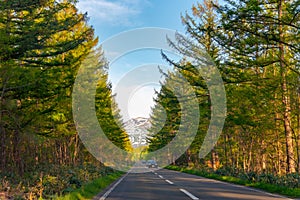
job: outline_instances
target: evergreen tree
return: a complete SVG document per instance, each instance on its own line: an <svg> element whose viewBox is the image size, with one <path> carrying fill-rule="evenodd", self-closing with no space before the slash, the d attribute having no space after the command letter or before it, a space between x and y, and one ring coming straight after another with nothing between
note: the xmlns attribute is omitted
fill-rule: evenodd
<svg viewBox="0 0 300 200"><path fill-rule="evenodd" d="M298 2L294 1L279 1L271 2L265 1L248 0L235 2L228 1L228 6L222 6L218 7L218 13L222 16L221 21L224 32L214 32L214 38L221 46L228 50L229 58L226 63L249 73L251 82L259 79L257 88L260 90L262 81L266 82L266 74L272 75L269 71L273 72L273 76L269 76L270 80L278 80L278 82L266 83L270 86L277 89L276 101L281 103L277 112L281 114L285 136L287 172L292 173L296 171L295 156L295 149L293 143L293 128L291 110L291 89L289 85L291 84L289 76L296 72L297 73L296 65L299 53L299 25L297 22L298 17L297 12L297 6Z"/></svg>
<svg viewBox="0 0 300 200"><path fill-rule="evenodd" d="M75 75L80 63L86 56L97 42L93 34L93 29L87 25L87 15L79 14L73 2L69 1L58 2L54 1L0 1L0 49L1 53L0 60L0 87L2 91L0 101L0 108L1 150L3 157L0 168L6 170L7 165L12 165L12 170L17 170L21 175L26 169L24 159L29 159L30 152L21 147L26 146L26 141L37 134L46 136L57 137L68 136L72 135L71 140L78 138L75 134L75 128L72 121L71 108L71 88L75 79ZM66 147L64 143L60 143L62 147ZM61 157L61 159L66 161L66 159Z"/></svg>

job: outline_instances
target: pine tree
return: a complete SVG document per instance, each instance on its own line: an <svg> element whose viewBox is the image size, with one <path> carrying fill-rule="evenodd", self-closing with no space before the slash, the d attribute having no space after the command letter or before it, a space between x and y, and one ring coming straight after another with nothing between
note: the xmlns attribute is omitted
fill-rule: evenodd
<svg viewBox="0 0 300 200"><path fill-rule="evenodd" d="M0 127L2 136L1 149L4 158L1 162L1 169L5 168L9 163L22 174L25 171L24 160L30 157L22 158L20 154L25 153L24 148L16 148L19 146L26 146L27 138L34 137L35 134L54 137L61 137L64 135L75 135L75 128L72 122L72 115L70 111L71 93L71 88L75 79L75 75L80 63L86 56L97 42L93 34L93 29L87 25L87 15L79 14L74 4L70 1L57 2L53 1L0 1L0 49L1 53L0 60L0 87L2 91L0 101Z"/></svg>
<svg viewBox="0 0 300 200"><path fill-rule="evenodd" d="M297 43L298 35L298 25L294 20L298 18L296 8L297 2L291 1L282 1L270 2L266 1L246 0L248 1L226 2L231 6L222 6L218 7L218 11L222 17L221 22L226 33L219 32L215 32L214 37L218 43L230 52L232 56L230 62L226 62L231 65L250 72L253 70L251 81L255 79L254 75L259 74L261 78L265 78L264 75L270 70L276 70L276 73L270 78L280 80L276 85L272 85L273 88L280 88L277 98L281 97L280 114L281 112L285 136L287 172L292 173L296 171L294 147L293 146L293 139L291 113L290 91L289 84L289 75L297 71L295 67L299 50Z"/></svg>
<svg viewBox="0 0 300 200"><path fill-rule="evenodd" d="M201 121L199 124L198 133L187 154L193 154L188 156L193 158L193 163L199 163L199 156L198 156L200 148L208 129L208 125L211 117L212 111L210 95L206 81L200 71L206 68L213 63L218 66L221 61L222 50L216 41L214 41L212 33L217 30L218 22L218 18L215 11L214 5L215 1L204 1L203 4L198 3L192 7L192 16L187 13L182 18L182 22L190 39L180 35L177 35L177 41L170 41L171 46L184 56L192 57L200 65L197 66L182 60L181 63L172 63L166 56L165 58L174 65L177 70L184 76L195 89L196 95L197 93L199 104L201 117ZM217 155L213 149L211 151L211 164L215 162ZM211 166L215 169L217 168L214 164Z"/></svg>

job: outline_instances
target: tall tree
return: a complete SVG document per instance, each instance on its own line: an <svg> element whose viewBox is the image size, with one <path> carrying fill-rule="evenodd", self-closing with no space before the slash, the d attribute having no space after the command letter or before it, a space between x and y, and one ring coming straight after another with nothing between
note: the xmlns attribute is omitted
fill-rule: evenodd
<svg viewBox="0 0 300 200"><path fill-rule="evenodd" d="M299 48L296 41L299 39L298 35L299 27L296 22L299 17L297 13L297 2L293 1L274 1L276 2L250 0L234 2L228 1L228 6L219 6L218 11L222 18L221 20L225 33L219 32L214 32L214 37L218 43L234 55L228 63L232 66L236 66L247 70L252 69L259 73L267 72L266 70L274 67L278 73L279 77L279 85L272 85L280 88L281 104L281 112L285 136L287 172L292 173L296 171L294 147L291 114L290 89L289 85L292 84L289 79L290 74L296 71L295 65L297 62L297 54L299 54Z"/></svg>
<svg viewBox="0 0 300 200"><path fill-rule="evenodd" d="M79 66L81 60L89 53L91 49L97 42L93 34L93 29L87 25L87 15L79 14L73 2L69 1L58 2L54 1L0 1L0 49L1 53L0 60L0 72L1 76L0 81L1 94L0 99L0 127L2 136L1 149L3 156L0 167L5 168L9 163L19 169L20 173L24 172L24 161L21 156L23 139L29 133L58 136L58 132L75 132L74 128L71 124L72 119L71 114L65 105L70 105L71 95L71 87L74 81L75 73Z"/></svg>
<svg viewBox="0 0 300 200"><path fill-rule="evenodd" d="M173 41L169 41L171 46L184 56L192 57L198 62L205 65L209 65L213 61L218 65L221 60L222 50L212 38L212 33L217 30L218 24L218 18L215 11L214 4L217 1L212 1L206 0L202 4L198 3L192 7L192 15L186 13L186 15L182 17L182 22L186 29L187 35L193 39L189 39L178 34L176 43ZM193 158L193 162L199 163L198 153L208 128L208 126L212 109L210 94L207 84L200 73L202 66L195 66L183 60L179 63L174 63L165 56L166 59L175 66L179 73L183 75L195 89L198 98L201 116L200 115L201 121L199 124L198 133L195 140L188 151L189 157ZM211 151L211 160L212 168L216 169L217 158L218 156L213 148Z"/></svg>

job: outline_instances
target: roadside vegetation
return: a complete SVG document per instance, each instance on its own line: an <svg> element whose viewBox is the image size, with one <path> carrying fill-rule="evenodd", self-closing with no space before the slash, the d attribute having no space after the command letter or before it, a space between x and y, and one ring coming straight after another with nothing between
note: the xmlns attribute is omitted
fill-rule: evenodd
<svg viewBox="0 0 300 200"><path fill-rule="evenodd" d="M98 194L104 189L106 188L112 183L123 175L123 173L119 172L113 172L115 173L110 173L105 176L104 176L86 184L81 187L80 188L70 192L70 193L64 196L56 198L58 200L76 200L91 199Z"/></svg>
<svg viewBox="0 0 300 200"><path fill-rule="evenodd" d="M297 198L295 197L300 197L300 185L299 178L300 180L299 174L290 174L281 176L277 176L272 174L257 174L253 172L245 173L241 172L237 172L233 173L228 170L220 169L213 171L209 169L199 168L193 168L174 166L171 165L164 168L168 169L178 171L199 176L208 178L227 182L261 189L268 192L283 195L290 197Z"/></svg>
<svg viewBox="0 0 300 200"><path fill-rule="evenodd" d="M39 165L40 169L38 169L34 172L26 172L23 177L12 173L10 174L1 174L1 186L0 190L5 192L1 197L4 199L14 198L15 199L55 199L60 196L65 196L75 198L75 196L81 195L85 197L92 194L96 195L102 189L112 181L120 176L121 173L115 171L100 164L100 165L95 161L92 165L92 163L74 166L54 165ZM87 190L86 188L91 186L91 189Z"/></svg>

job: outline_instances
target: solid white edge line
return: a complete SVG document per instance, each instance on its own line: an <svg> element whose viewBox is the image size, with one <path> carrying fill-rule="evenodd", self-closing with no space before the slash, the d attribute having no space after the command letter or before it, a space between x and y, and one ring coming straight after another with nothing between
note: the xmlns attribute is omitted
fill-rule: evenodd
<svg viewBox="0 0 300 200"><path fill-rule="evenodd" d="M192 199L195 200L199 200L199 198L195 196L186 190L184 189L180 189L180 191L184 193Z"/></svg>
<svg viewBox="0 0 300 200"><path fill-rule="evenodd" d="M174 183L168 180L164 180L167 182L168 182L168 183L173 185Z"/></svg>
<svg viewBox="0 0 300 200"><path fill-rule="evenodd" d="M121 178L108 190L99 200L105 200L112 191L116 188L119 183L123 181L123 179L130 173L128 172Z"/></svg>
<svg viewBox="0 0 300 200"><path fill-rule="evenodd" d="M219 183L231 186L233 187L242 188L246 190L248 190L260 193L271 196L280 198L289 200L293 200L293 199L277 194L272 193L262 190L250 187L251 186L240 185L228 182L216 180L215 179L211 179L203 177L201 177L199 178L206 179L207 179L213 182Z"/></svg>
<svg viewBox="0 0 300 200"><path fill-rule="evenodd" d="M257 192L260 193L271 196L275 197L289 200L293 200L293 199L277 194L270 193L265 191L253 188L249 186L237 185L236 184L235 186L247 189L251 191ZM227 183L230 185L234 185L234 184Z"/></svg>
<svg viewBox="0 0 300 200"><path fill-rule="evenodd" d="M163 176L159 175L158 175L162 180L163 178Z"/></svg>

